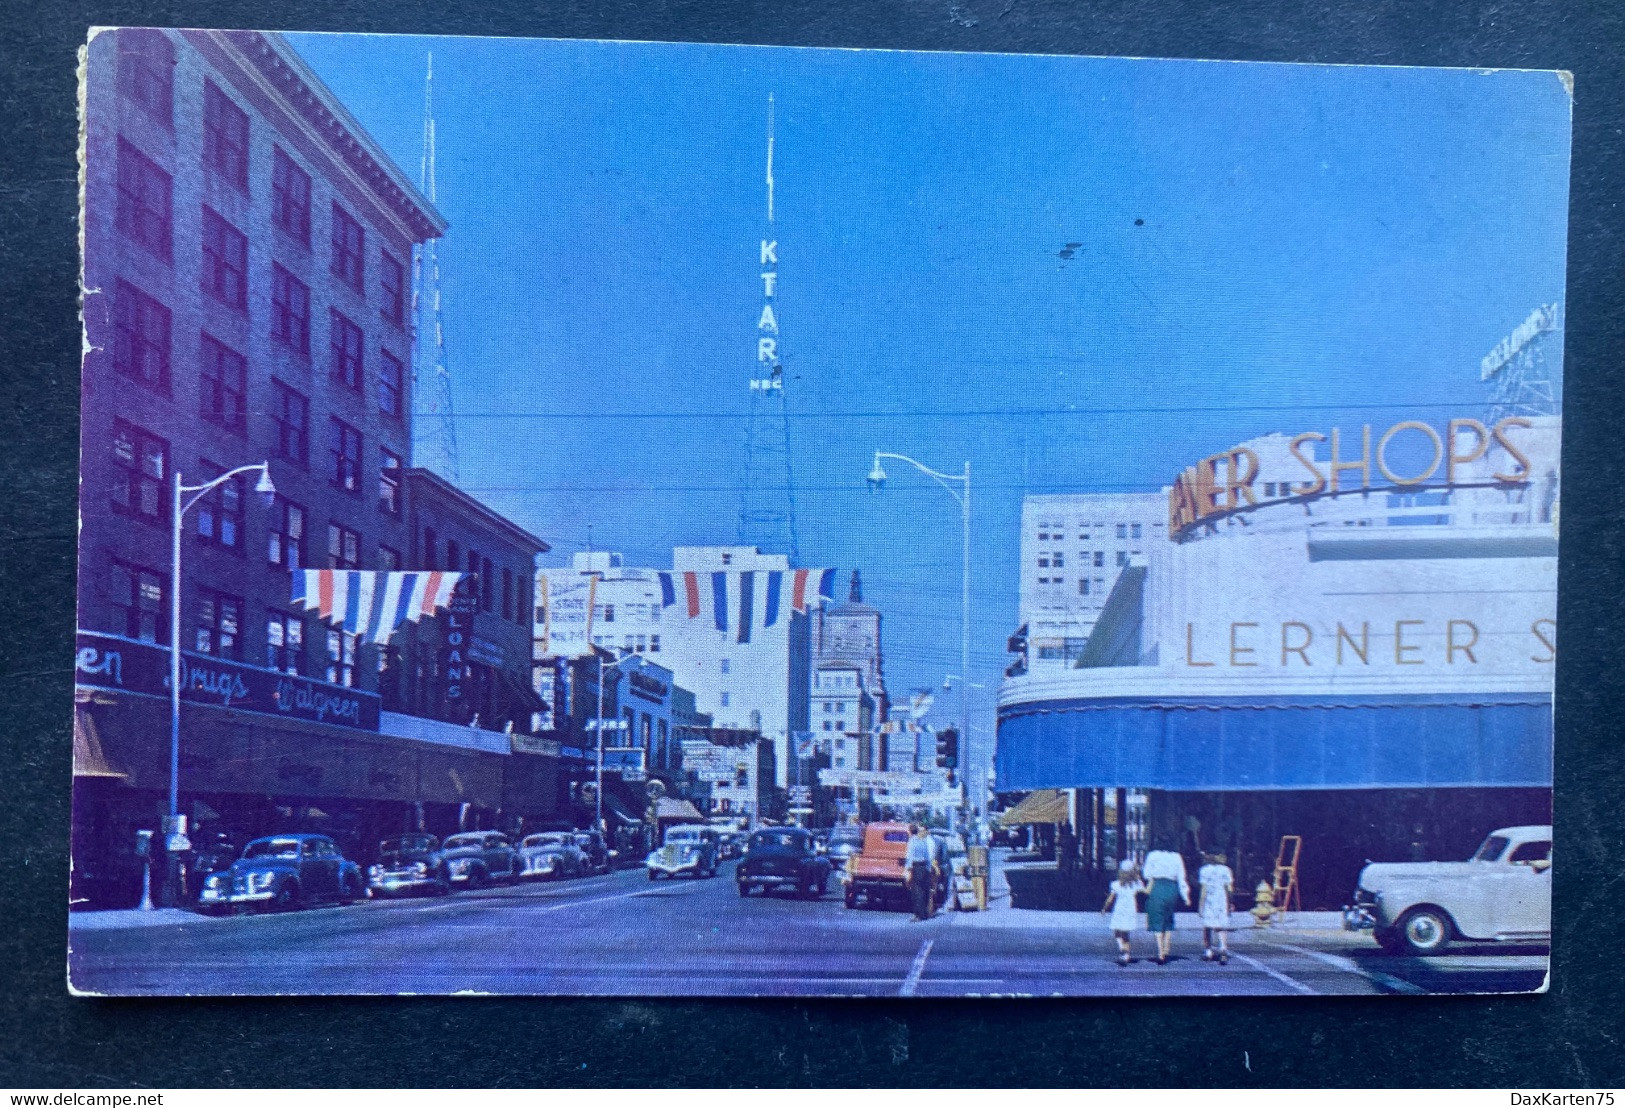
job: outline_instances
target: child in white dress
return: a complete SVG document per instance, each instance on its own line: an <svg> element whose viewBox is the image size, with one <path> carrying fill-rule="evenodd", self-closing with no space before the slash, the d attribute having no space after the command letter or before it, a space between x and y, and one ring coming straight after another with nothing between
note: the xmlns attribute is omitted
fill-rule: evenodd
<svg viewBox="0 0 1625 1108"><path fill-rule="evenodd" d="M1228 964L1227 932L1230 926L1231 896L1234 882L1233 873L1226 863L1226 856L1222 853L1209 853L1198 874L1200 893L1199 911L1204 933L1204 961L1217 960L1221 965ZM1214 948L1216 935L1218 952L1216 957Z"/></svg>
<svg viewBox="0 0 1625 1108"><path fill-rule="evenodd" d="M1110 889L1101 914L1111 911L1109 924L1119 949L1118 963L1125 966L1131 963L1130 936L1138 921L1138 896L1146 890L1144 882L1140 879L1133 861L1126 859L1120 863L1117 879Z"/></svg>

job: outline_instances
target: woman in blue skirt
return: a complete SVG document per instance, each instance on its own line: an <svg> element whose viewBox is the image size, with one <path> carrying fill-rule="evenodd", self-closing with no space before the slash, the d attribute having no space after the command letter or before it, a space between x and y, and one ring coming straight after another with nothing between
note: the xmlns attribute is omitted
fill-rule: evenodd
<svg viewBox="0 0 1625 1108"><path fill-rule="evenodd" d="M1158 952L1156 963L1163 966L1169 959L1176 906L1176 897L1186 905L1190 904L1190 892L1183 859L1171 846L1166 837L1159 837L1153 850L1147 854L1140 872L1149 889L1146 903L1147 927L1155 936Z"/></svg>

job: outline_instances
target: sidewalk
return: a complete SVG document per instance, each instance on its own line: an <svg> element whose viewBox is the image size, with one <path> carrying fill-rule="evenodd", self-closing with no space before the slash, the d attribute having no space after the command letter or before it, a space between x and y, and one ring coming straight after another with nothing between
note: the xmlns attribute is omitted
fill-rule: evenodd
<svg viewBox="0 0 1625 1108"><path fill-rule="evenodd" d="M118 909L75 911L69 913L69 931L115 930L142 927L174 926L197 923L207 924L219 922L223 917L207 916L183 909L161 908L146 911L135 909Z"/></svg>

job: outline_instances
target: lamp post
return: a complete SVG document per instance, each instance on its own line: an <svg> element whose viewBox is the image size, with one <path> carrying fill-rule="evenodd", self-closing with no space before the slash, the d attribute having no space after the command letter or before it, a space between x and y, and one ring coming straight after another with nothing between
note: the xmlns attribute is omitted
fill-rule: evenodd
<svg viewBox="0 0 1625 1108"><path fill-rule="evenodd" d="M962 520L962 615L961 638L961 674L967 678L961 685L961 733L968 763L969 759L969 691L967 686L970 669L970 547L971 479L969 461L965 461L962 476L939 472L909 457L899 454L876 451L867 479L871 492L879 493L888 477L880 464L886 459L907 463L934 480L953 496L960 507Z"/></svg>
<svg viewBox="0 0 1625 1108"><path fill-rule="evenodd" d="M181 558L184 515L210 492L232 479L251 472L258 472L260 476L254 490L268 507L274 500L276 490L269 473L268 461L236 467L200 485L186 486L178 469L174 474L172 493L172 533L170 599L170 750L168 816L164 845L169 859L167 882L170 903L174 903L183 892L178 887L178 855L182 847L178 800L180 727L181 656Z"/></svg>
<svg viewBox="0 0 1625 1108"><path fill-rule="evenodd" d="M606 669L614 669L629 660L636 658L636 654L626 654L612 662L605 663L605 654L594 649L598 664L597 708L594 726L597 733L595 780L595 827L599 832L604 832L603 809L604 731L604 681Z"/></svg>

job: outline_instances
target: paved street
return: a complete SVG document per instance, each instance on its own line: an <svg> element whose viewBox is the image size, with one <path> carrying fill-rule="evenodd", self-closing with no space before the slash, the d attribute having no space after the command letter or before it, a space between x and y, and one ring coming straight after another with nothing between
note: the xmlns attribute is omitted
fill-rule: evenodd
<svg viewBox="0 0 1625 1108"><path fill-rule="evenodd" d="M779 896L738 898L728 863L715 879L649 883L641 869L567 882L461 893L445 898L371 902L270 916L204 917L176 912L76 913L70 924L71 981L80 991L108 994L445 993L949 996L968 995L1354 994L1531 990L1540 987L1546 968L1545 950L1461 947L1440 958L1414 959L1382 955L1369 938L1324 927L1325 917L1235 936L1229 966L1203 964L1194 917L1182 918L1172 963L1117 966L1104 920L1096 914L1017 911L1000 906L983 913L946 913L921 924L904 913L845 909L836 891L815 903ZM1136 954L1152 951L1150 936L1139 934Z"/></svg>

